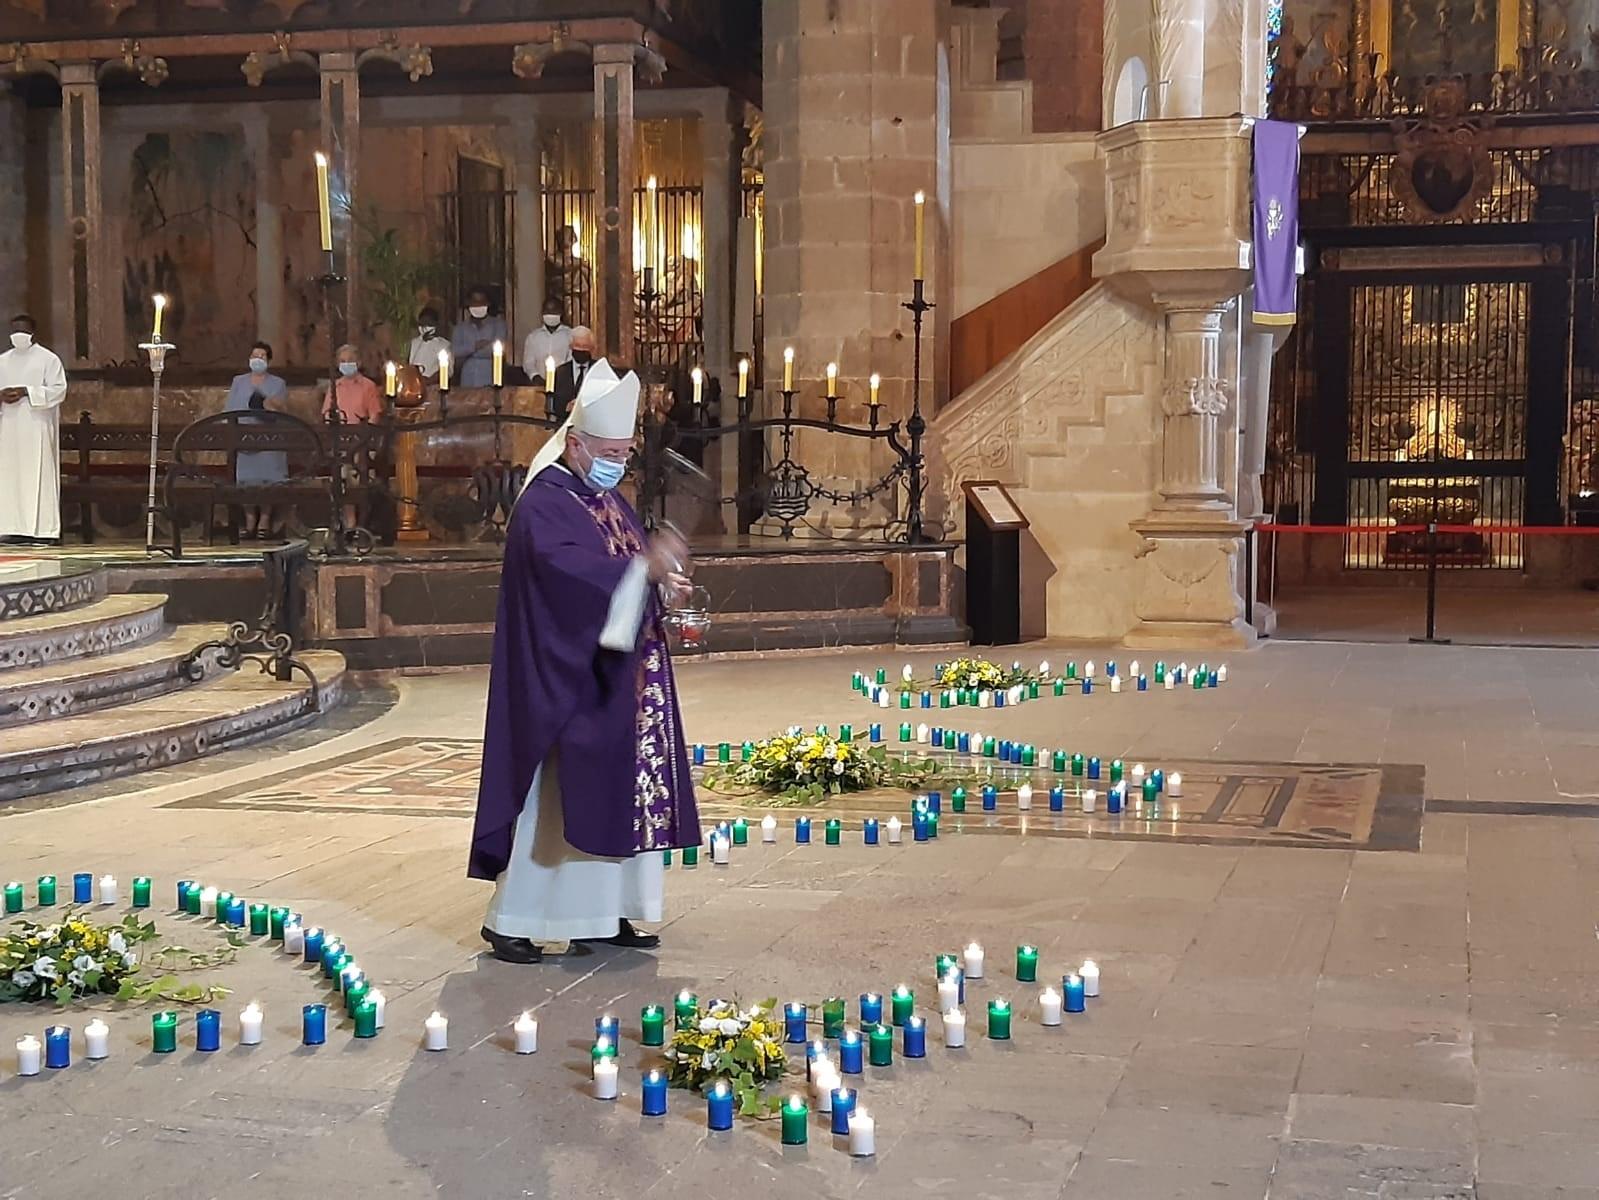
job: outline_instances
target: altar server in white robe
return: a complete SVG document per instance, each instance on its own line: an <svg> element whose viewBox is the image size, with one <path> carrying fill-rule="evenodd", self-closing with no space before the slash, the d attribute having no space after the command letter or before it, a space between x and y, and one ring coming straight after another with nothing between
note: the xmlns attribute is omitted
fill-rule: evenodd
<svg viewBox="0 0 1599 1200"><path fill-rule="evenodd" d="M10 348L0 355L0 537L38 543L58 543L61 529L60 514L59 410L68 386L61 358L36 342L36 324L31 317L20 313L10 324Z"/></svg>

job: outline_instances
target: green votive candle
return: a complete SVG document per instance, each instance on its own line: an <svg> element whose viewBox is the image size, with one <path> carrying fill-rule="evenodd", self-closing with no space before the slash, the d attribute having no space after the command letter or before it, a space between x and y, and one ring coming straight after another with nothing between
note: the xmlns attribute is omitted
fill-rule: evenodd
<svg viewBox="0 0 1599 1200"><path fill-rule="evenodd" d="M198 915L201 911L201 894L204 886L197 881L191 886L186 898L185 911L191 915Z"/></svg>
<svg viewBox="0 0 1599 1200"><path fill-rule="evenodd" d="M836 1038L842 1035L844 1027L846 1006L844 998L831 997L824 1000L822 1007L823 1019L823 1035L827 1038Z"/></svg>
<svg viewBox="0 0 1599 1200"><path fill-rule="evenodd" d="M732 825L732 844L742 846L748 844L748 821L741 817L735 820Z"/></svg>
<svg viewBox="0 0 1599 1200"><path fill-rule="evenodd" d="M966 811L967 792L965 787L957 786L953 791L951 797L951 808L953 812L962 813Z"/></svg>
<svg viewBox="0 0 1599 1200"><path fill-rule="evenodd" d="M852 742L853 738L853 729L851 724L841 724L839 731L838 740L841 743L848 744Z"/></svg>
<svg viewBox="0 0 1599 1200"><path fill-rule="evenodd" d="M1016 956L1016 977L1019 982L1036 982L1039 952L1036 946L1023 945L1017 947Z"/></svg>
<svg viewBox="0 0 1599 1200"><path fill-rule="evenodd" d="M641 1045L655 1047L665 1045L665 1011L661 1006L652 1004L643 1007L641 1011Z"/></svg>
<svg viewBox="0 0 1599 1200"><path fill-rule="evenodd" d="M781 1111L781 1144L786 1145L798 1146L807 1144L809 1109L804 1099L798 1095L791 1095L784 1101Z"/></svg>
<svg viewBox="0 0 1599 1200"><path fill-rule="evenodd" d="M1065 679L1069 680L1073 680L1077 678L1077 664L1073 661L1069 661L1067 665Z"/></svg>
<svg viewBox="0 0 1599 1200"><path fill-rule="evenodd" d="M755 749L753 742L747 740L741 744L741 762L749 762L753 757Z"/></svg>
<svg viewBox="0 0 1599 1200"><path fill-rule="evenodd" d="M1007 1000L1001 999L993 999L988 1002L988 1036L994 1040L1009 1040L1011 1036L1011 1010Z"/></svg>
<svg viewBox="0 0 1599 1200"><path fill-rule="evenodd" d="M235 897L231 891L220 891L216 899L216 922L220 924L226 924L226 909Z"/></svg>
<svg viewBox="0 0 1599 1200"><path fill-rule="evenodd" d="M1034 680L1028 683L1027 692L1029 699L1038 699L1040 694L1040 687L1038 681Z"/></svg>
<svg viewBox="0 0 1599 1200"><path fill-rule="evenodd" d="M878 1067L892 1066L893 1050L893 1033L891 1028L878 1024L869 1031L868 1040L868 1058L870 1065Z"/></svg>
<svg viewBox="0 0 1599 1200"><path fill-rule="evenodd" d="M875 675L875 682L880 685L886 684L886 668L877 668Z"/></svg>
<svg viewBox="0 0 1599 1200"><path fill-rule="evenodd" d="M371 983L362 975L346 987L344 991L345 1004L347 1013L353 1017L359 1005L365 1001L371 990Z"/></svg>
<svg viewBox="0 0 1599 1200"><path fill-rule="evenodd" d="M911 989L903 984L899 984L891 995L891 1017L893 1026L897 1027L902 1026L914 1011L914 994Z"/></svg>
<svg viewBox="0 0 1599 1200"><path fill-rule="evenodd" d="M935 839L938 837L939 821L940 814L936 811L928 811L926 818L929 839Z"/></svg>
<svg viewBox="0 0 1599 1200"><path fill-rule="evenodd" d="M268 905L264 903L251 903L248 908L249 924L250 933L255 936L263 936L268 935L270 927L270 910Z"/></svg>
<svg viewBox="0 0 1599 1200"><path fill-rule="evenodd" d="M152 882L149 877L136 877L132 884L132 907L137 908L149 908L151 904Z"/></svg>
<svg viewBox="0 0 1599 1200"><path fill-rule="evenodd" d="M1076 753L1071 756L1070 765L1070 771L1072 776L1078 778L1085 777L1086 761L1084 755L1080 753Z"/></svg>
<svg viewBox="0 0 1599 1200"><path fill-rule="evenodd" d="M997 757L997 740L991 736L984 739L982 748L983 756L987 758L993 758Z"/></svg>
<svg viewBox="0 0 1599 1200"><path fill-rule="evenodd" d="M731 762L731 745L727 742L719 743L717 752L718 762L725 764Z"/></svg>
<svg viewBox="0 0 1599 1200"><path fill-rule="evenodd" d="M24 896L24 889L22 883L13 881L6 884L4 890L4 907L7 914L19 913L23 910Z"/></svg>
<svg viewBox="0 0 1599 1200"><path fill-rule="evenodd" d="M1053 771L1057 774L1063 774L1067 769L1067 753L1063 750L1057 750L1053 752L1051 760L1051 766Z"/></svg>
<svg viewBox="0 0 1599 1200"><path fill-rule="evenodd" d="M364 999L354 1008L354 1037L361 1039L375 1038L377 1034L377 1010L375 1002L369 999Z"/></svg>
<svg viewBox="0 0 1599 1200"><path fill-rule="evenodd" d="M272 907L269 911L269 932L272 939L280 942L284 940L284 928L291 910L286 907Z"/></svg>
<svg viewBox="0 0 1599 1200"><path fill-rule="evenodd" d="M696 845L682 847L682 865L685 867L692 867L697 865L699 857L699 847Z"/></svg>
<svg viewBox="0 0 1599 1200"><path fill-rule="evenodd" d="M591 1048L591 1074L592 1074L593 1065L605 1058L617 1059L618 1054L616 1045L607 1037L601 1037L594 1042Z"/></svg>
<svg viewBox="0 0 1599 1200"><path fill-rule="evenodd" d="M947 972L962 967L962 960L954 954L940 954L935 957L935 980L942 979Z"/></svg>
<svg viewBox="0 0 1599 1200"><path fill-rule="evenodd" d="M174 1053L177 1047L178 1019L176 1012L164 1011L153 1014L152 1022L153 1052L159 1054Z"/></svg>
<svg viewBox="0 0 1599 1200"><path fill-rule="evenodd" d="M841 821L836 818L831 818L826 821L824 829L824 839L826 845L836 846L841 844Z"/></svg>
<svg viewBox="0 0 1599 1200"><path fill-rule="evenodd" d="M1123 760L1117 759L1112 760L1109 769L1109 778L1112 783L1122 782L1124 775L1124 765Z"/></svg>
<svg viewBox="0 0 1599 1200"><path fill-rule="evenodd" d="M1146 804L1151 804L1156 802L1158 797L1158 788L1153 778L1146 777L1141 787L1142 799Z"/></svg>
<svg viewBox="0 0 1599 1200"><path fill-rule="evenodd" d="M673 854L672 849L668 848L662 851L662 862L665 867L671 867L673 860Z"/></svg>
<svg viewBox="0 0 1599 1200"><path fill-rule="evenodd" d="M54 906L57 900L57 884L56 877L52 875L45 875L37 879L38 902L41 907Z"/></svg>
<svg viewBox="0 0 1599 1200"><path fill-rule="evenodd" d="M911 708L911 694L907 691L901 691L899 697L899 708L903 709L907 709Z"/></svg>
<svg viewBox="0 0 1599 1200"><path fill-rule="evenodd" d="M1164 661L1157 661L1155 665L1154 682L1163 684L1166 676L1167 667Z"/></svg>
<svg viewBox="0 0 1599 1200"><path fill-rule="evenodd" d="M681 1029L692 1025L697 1021L698 1005L697 995L689 991L685 990L679 992L674 999L674 1011L677 1028Z"/></svg>
<svg viewBox="0 0 1599 1200"><path fill-rule="evenodd" d="M1065 693L1065 682L1058 678L1053 681L1052 687L1054 696L1059 697L1063 697Z"/></svg>
<svg viewBox="0 0 1599 1200"><path fill-rule="evenodd" d="M908 723L902 723L899 727L899 735L898 740L902 743L909 743L912 739L912 726Z"/></svg>

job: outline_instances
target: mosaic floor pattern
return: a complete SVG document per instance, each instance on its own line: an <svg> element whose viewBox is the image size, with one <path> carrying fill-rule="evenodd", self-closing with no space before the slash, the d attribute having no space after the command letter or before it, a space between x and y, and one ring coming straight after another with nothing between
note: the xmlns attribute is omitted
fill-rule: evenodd
<svg viewBox="0 0 1599 1200"><path fill-rule="evenodd" d="M1161 764L1183 774L1183 796L1146 807L1135 799L1121 815L1104 812L1105 783L1055 776L1049 771L995 770L994 780L1001 793L997 812L982 812L975 789L964 815L951 812L947 797L941 832L1174 841L1224 845L1269 844L1304 847L1418 850L1423 806L1423 769L1401 765L1251 763L1176 761ZM174 802L173 807L295 812L353 812L415 816L471 816L475 802L482 742L468 739L396 738L319 763L310 770L287 771L213 793ZM888 791L843 796L826 805L783 812L838 816L852 827L864 818L909 813L904 792ZM759 800L747 803L701 791L702 814L708 821L765 812ZM1031 811L1018 812L1013 789L1026 777L1036 790ZM1050 813L1047 794L1055 782L1065 786L1065 812ZM1081 813L1081 789L1091 786L1100 792L1097 812Z"/></svg>

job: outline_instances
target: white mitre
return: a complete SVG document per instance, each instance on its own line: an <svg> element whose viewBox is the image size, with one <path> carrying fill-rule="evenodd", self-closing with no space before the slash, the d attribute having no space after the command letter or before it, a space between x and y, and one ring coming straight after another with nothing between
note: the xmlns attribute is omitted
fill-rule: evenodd
<svg viewBox="0 0 1599 1200"><path fill-rule="evenodd" d="M587 373L567 419L551 436L531 462L527 477L529 482L564 453L567 433L574 431L608 439L632 439L635 433L642 385L636 374L630 371L619 378L605 358L595 361Z"/></svg>

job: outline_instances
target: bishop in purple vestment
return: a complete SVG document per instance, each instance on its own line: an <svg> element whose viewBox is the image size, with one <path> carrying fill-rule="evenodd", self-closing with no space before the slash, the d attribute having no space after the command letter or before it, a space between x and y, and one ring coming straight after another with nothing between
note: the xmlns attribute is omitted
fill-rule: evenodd
<svg viewBox="0 0 1599 1200"><path fill-rule="evenodd" d="M540 943L593 940L646 948L659 941L630 922L662 920L663 849L699 844L698 818L657 587L679 586L686 550L674 536L650 538L614 487L631 445L639 388L631 373L619 381L604 363L595 363L569 419L534 465L508 529L492 663L483 762L469 874L499 883L482 931L497 957L520 963L540 960Z"/></svg>

